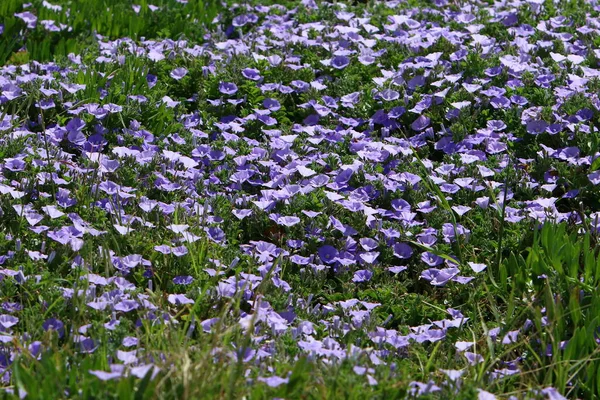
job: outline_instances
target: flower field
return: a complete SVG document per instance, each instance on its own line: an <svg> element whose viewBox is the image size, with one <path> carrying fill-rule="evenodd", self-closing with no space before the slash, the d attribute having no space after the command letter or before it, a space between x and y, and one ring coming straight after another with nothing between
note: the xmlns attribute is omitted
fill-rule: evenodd
<svg viewBox="0 0 600 400"><path fill-rule="evenodd" d="M0 11L0 391L5 398L160 399L371 399L590 399L600 397L600 98L600 3L580 0L451 1L447 0L202 2L198 0L53 0L1 0Z"/></svg>

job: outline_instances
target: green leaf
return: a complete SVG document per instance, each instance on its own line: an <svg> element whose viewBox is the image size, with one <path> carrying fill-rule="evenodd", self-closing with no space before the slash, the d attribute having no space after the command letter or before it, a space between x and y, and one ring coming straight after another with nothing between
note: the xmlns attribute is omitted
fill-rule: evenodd
<svg viewBox="0 0 600 400"><path fill-rule="evenodd" d="M597 157L592 163L590 169L590 171L595 171L599 169L600 169L600 157Z"/></svg>
<svg viewBox="0 0 600 400"><path fill-rule="evenodd" d="M140 382L137 388L135 395L135 400L142 400L146 398L148 398L145 394L149 386L153 372L151 368L148 372Z"/></svg>
<svg viewBox="0 0 600 400"><path fill-rule="evenodd" d="M288 395L292 395L296 388L301 387L310 375L309 370L311 364L306 357L300 357L296 362L291 375L287 384L286 390Z"/></svg>

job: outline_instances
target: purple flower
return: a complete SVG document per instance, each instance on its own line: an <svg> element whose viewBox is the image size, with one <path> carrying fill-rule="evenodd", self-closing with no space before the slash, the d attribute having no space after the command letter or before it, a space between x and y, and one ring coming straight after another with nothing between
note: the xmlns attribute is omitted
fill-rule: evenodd
<svg viewBox="0 0 600 400"><path fill-rule="evenodd" d="M354 108L354 104L355 106L359 101L361 92L354 92L349 94L348 94L341 97L341 101L343 106L345 107Z"/></svg>
<svg viewBox="0 0 600 400"><path fill-rule="evenodd" d="M169 303L176 305L194 304L194 300L188 298L183 294L169 294L168 299Z"/></svg>
<svg viewBox="0 0 600 400"><path fill-rule="evenodd" d="M137 346L139 342L138 338L129 336L127 337L125 337L122 342L122 345L126 347L130 347Z"/></svg>
<svg viewBox="0 0 600 400"><path fill-rule="evenodd" d="M255 81L259 81L262 78L259 70L252 68L246 68L242 70L242 76L243 76L247 79Z"/></svg>
<svg viewBox="0 0 600 400"><path fill-rule="evenodd" d="M289 382L289 378L283 378L276 376L273 376L269 377L258 377L257 380L265 383L270 387L277 387L283 384L287 384Z"/></svg>
<svg viewBox="0 0 600 400"><path fill-rule="evenodd" d="M5 315L0 315L0 326L4 329L0 329L3 331L10 328L18 323L19 319L18 318L11 315L3 314Z"/></svg>
<svg viewBox="0 0 600 400"><path fill-rule="evenodd" d="M327 264L331 264L335 262L335 260L338 256L338 251L334 247L329 245L326 245L319 248L318 253L319 256L322 261Z"/></svg>
<svg viewBox="0 0 600 400"><path fill-rule="evenodd" d="M600 184L600 170L597 170L587 175L588 177L588 178L593 185L597 185Z"/></svg>
<svg viewBox="0 0 600 400"><path fill-rule="evenodd" d="M486 391L482 389L477 389L478 391L478 400L496 400L497 398L496 396L491 393Z"/></svg>
<svg viewBox="0 0 600 400"><path fill-rule="evenodd" d="M421 256L421 260L428 265L433 267L439 265L443 263L443 261L442 257L430 252L424 252Z"/></svg>
<svg viewBox="0 0 600 400"><path fill-rule="evenodd" d="M281 108L281 104L276 99L268 98L264 100L263 101L263 106L271 111L276 111L280 109Z"/></svg>
<svg viewBox="0 0 600 400"><path fill-rule="evenodd" d="M205 320L200 323L204 332L209 333L211 332L211 329L214 324L218 323L220 319L218 318L211 318L206 320Z"/></svg>
<svg viewBox="0 0 600 400"><path fill-rule="evenodd" d="M377 248L379 243L375 240L371 238L360 238L359 242L362 248L366 251L371 251Z"/></svg>
<svg viewBox="0 0 600 400"><path fill-rule="evenodd" d="M378 252L363 252L365 253L361 253L359 256L362 260L369 264L373 264L376 260L380 253Z"/></svg>
<svg viewBox="0 0 600 400"><path fill-rule="evenodd" d="M52 330L57 332L59 336L59 338L62 338L64 334L64 326L63 322L59 320L54 318L50 318L43 323L42 326L45 331L49 331Z"/></svg>
<svg viewBox="0 0 600 400"><path fill-rule="evenodd" d="M130 369L130 374L140 379L142 379L145 377L152 371L152 375L150 377L152 380L160 370L159 368L152 364L144 364L134 367Z"/></svg>
<svg viewBox="0 0 600 400"><path fill-rule="evenodd" d="M416 381L412 381L414 382L409 383L409 390L412 396L418 397L432 393L439 392L441 391L441 388L435 385L433 381L427 383L423 383Z"/></svg>
<svg viewBox="0 0 600 400"><path fill-rule="evenodd" d="M354 172L352 169L348 168L346 169L345 169L336 176L335 181L335 182L341 186L343 186L347 184L353 176Z"/></svg>
<svg viewBox="0 0 600 400"><path fill-rule="evenodd" d="M350 61L349 57L343 56L336 56L331 59L330 64L333 68L341 70L342 69L349 65Z"/></svg>
<svg viewBox="0 0 600 400"><path fill-rule="evenodd" d="M372 278L373 274L371 271L367 270L359 270L354 273L354 275L352 281L356 283L360 283L367 282Z"/></svg>
<svg viewBox="0 0 600 400"><path fill-rule="evenodd" d="M226 95L232 95L236 93L237 93L238 89L237 85L234 84L234 83L222 82L219 85L219 92Z"/></svg>
<svg viewBox="0 0 600 400"><path fill-rule="evenodd" d="M86 88L86 84L79 84L69 83L59 82L59 85L66 91L71 94L74 94Z"/></svg>
<svg viewBox="0 0 600 400"><path fill-rule="evenodd" d="M512 95L510 98L511 102L512 102L517 105L522 106L524 106L528 104L528 100L522 96L516 95Z"/></svg>
<svg viewBox="0 0 600 400"><path fill-rule="evenodd" d="M134 310L139 308L139 304L136 301L132 300L123 300L118 303L114 305L114 310L117 311L125 312L126 313Z"/></svg>
<svg viewBox="0 0 600 400"><path fill-rule="evenodd" d="M172 250L172 254L176 256L177 257L181 257L187 254L188 254L188 250L186 246L177 246L179 247L174 247Z"/></svg>
<svg viewBox="0 0 600 400"><path fill-rule="evenodd" d="M138 361L138 357L136 355L137 351L135 350L131 351L127 351L117 350L117 354L116 355L118 360L122 362L124 365L136 363Z"/></svg>
<svg viewBox="0 0 600 400"><path fill-rule="evenodd" d="M493 108L502 109L509 108L511 103L509 99L507 97L503 96L498 96L500 97L495 97L490 100L490 104Z"/></svg>
<svg viewBox="0 0 600 400"><path fill-rule="evenodd" d="M233 18L232 23L233 26L236 27L242 27L246 25L246 24L250 22L248 16L249 15L243 14L241 15L239 15Z"/></svg>
<svg viewBox="0 0 600 400"><path fill-rule="evenodd" d="M464 215L466 213L471 210L471 207L460 205L456 206L452 206L451 208L460 216Z"/></svg>
<svg viewBox="0 0 600 400"><path fill-rule="evenodd" d="M428 127L430 123L430 118L426 117L425 115L421 115L411 124L411 128L416 131L421 131Z"/></svg>
<svg viewBox="0 0 600 400"><path fill-rule="evenodd" d="M22 20L27 24L27 28L31 29L35 29L37 21L37 17L33 14L30 12L23 12L21 13L15 13L14 16Z"/></svg>
<svg viewBox="0 0 600 400"><path fill-rule="evenodd" d="M187 285L191 284L194 280L192 276L175 276L177 277L173 278L173 282L176 284L183 285Z"/></svg>
<svg viewBox="0 0 600 400"><path fill-rule="evenodd" d="M78 118L74 118L67 123L66 128L68 133L67 137L68 141L76 145L81 146L86 142L86 138L82 131L85 126L85 122Z"/></svg>
<svg viewBox="0 0 600 400"><path fill-rule="evenodd" d="M56 206L52 205L49 205L47 206L42 207L42 210L52 219L60 218L66 214L59 210Z"/></svg>
<svg viewBox="0 0 600 400"><path fill-rule="evenodd" d="M163 254L171 254L172 250L170 246L166 245L159 245L154 247L154 250Z"/></svg>
<svg viewBox="0 0 600 400"><path fill-rule="evenodd" d="M180 80L187 75L188 71L187 69L183 68L180 67L173 70L170 74L171 77L176 80Z"/></svg>
<svg viewBox="0 0 600 400"><path fill-rule="evenodd" d="M482 355L470 352L465 352L464 355L471 366L476 365L484 361L484 357Z"/></svg>
<svg viewBox="0 0 600 400"><path fill-rule="evenodd" d="M11 302L5 302L0 306L6 311L10 313L14 313L22 310L23 306L19 303ZM0 321L2 320L2 316L0 316ZM1 321L0 325L2 325Z"/></svg>
<svg viewBox="0 0 600 400"><path fill-rule="evenodd" d="M291 227L299 223L301 219L295 216L286 216L284 217L280 217L276 220L278 225L282 225L287 227Z"/></svg>
<svg viewBox="0 0 600 400"><path fill-rule="evenodd" d="M430 282L434 286L444 286L448 282L452 280L457 276L459 272L458 268L447 268L440 270L435 268L431 268L422 272L421 277L422 278Z"/></svg>
<svg viewBox="0 0 600 400"><path fill-rule="evenodd" d="M20 158L6 158L5 160L4 167L9 170L15 172L22 171L25 169L26 163Z"/></svg>
<svg viewBox="0 0 600 400"><path fill-rule="evenodd" d="M502 344L507 345L507 344L516 343L520 332L519 330L513 330L515 331L510 331L506 334L502 340Z"/></svg>
<svg viewBox="0 0 600 400"><path fill-rule="evenodd" d="M391 266L393 267L388 267L387 270L394 274L397 274L406 270L408 268L405 266Z"/></svg>
<svg viewBox="0 0 600 400"><path fill-rule="evenodd" d="M398 100L400 96L399 92L390 89L386 89L381 92L380 92L379 96L385 101L391 101Z"/></svg>
<svg viewBox="0 0 600 400"><path fill-rule="evenodd" d="M234 216L241 220L251 215L252 214L252 210L250 209L233 209L232 212Z"/></svg>
<svg viewBox="0 0 600 400"><path fill-rule="evenodd" d="M408 259L412 256L413 252L412 248L407 244L405 243L396 243L393 248L395 256L402 259Z"/></svg>
<svg viewBox="0 0 600 400"><path fill-rule="evenodd" d="M225 234L223 230L221 228L217 227L210 227L205 230L207 234L209 239L217 243L221 243L225 241Z"/></svg>
<svg viewBox="0 0 600 400"><path fill-rule="evenodd" d="M477 273L481 272L487 268L487 265L483 264L474 263L472 262L468 262L468 264L475 273Z"/></svg>
<svg viewBox="0 0 600 400"><path fill-rule="evenodd" d="M101 380L104 381L120 378L124 375L124 365L120 365L112 364L111 367L111 372L109 372L98 370L90 370L89 373L95 376Z"/></svg>
<svg viewBox="0 0 600 400"><path fill-rule="evenodd" d="M80 352L86 354L90 354L94 352L98 347L97 343L92 339L81 335L78 337L76 337L74 341L79 344L79 348Z"/></svg>
<svg viewBox="0 0 600 400"><path fill-rule="evenodd" d="M527 122L526 127L527 132L531 134L536 135L543 133L547 129L548 125L547 121L541 120L531 120Z"/></svg>
<svg viewBox="0 0 600 400"><path fill-rule="evenodd" d="M565 399L567 398L560 394L560 392L556 389L552 387L547 387L541 390L541 392L550 400L567 400Z"/></svg>

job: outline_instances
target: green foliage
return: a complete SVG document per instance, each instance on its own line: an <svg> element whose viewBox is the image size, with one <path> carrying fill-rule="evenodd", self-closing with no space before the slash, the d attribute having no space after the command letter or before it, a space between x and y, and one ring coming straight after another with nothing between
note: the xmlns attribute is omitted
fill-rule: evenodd
<svg viewBox="0 0 600 400"><path fill-rule="evenodd" d="M66 56L70 53L80 54L94 43L96 34L113 40L126 37L138 40L143 38L148 39L169 37L175 39L184 38L197 40L202 37L206 27L216 15L219 8L215 0L191 0L185 4L172 0L139 1L127 0L54 0L50 4L62 7L61 11L42 6L42 0L33 0L25 11L33 10L38 18L36 29L26 30L26 24L13 14L23 11L23 2L19 0L3 0L0 6L0 19L4 25L4 32L0 37L0 66L9 61L13 63L22 63L29 60L47 61L57 57ZM45 30L41 24L41 20L52 20L59 24L67 25L64 30L57 32ZM150 4L161 8L153 12L149 7ZM140 6L139 13L134 11L133 5Z"/></svg>
<svg viewBox="0 0 600 400"><path fill-rule="evenodd" d="M600 300L598 285L600 278L600 256L595 237L588 232L581 237L565 224L556 225L546 224L533 233L532 244L522 252L513 252L501 265L499 270L495 273L499 291L490 292L490 298L495 298L494 307L505 309L506 318L503 322L500 337L507 332L528 325L526 332L515 344L515 353L520 349L531 356L524 359L527 370L524 375L540 386L551 384L560 391L574 397L592 398L599 395L598 370L600 366L599 349L597 344Z"/></svg>

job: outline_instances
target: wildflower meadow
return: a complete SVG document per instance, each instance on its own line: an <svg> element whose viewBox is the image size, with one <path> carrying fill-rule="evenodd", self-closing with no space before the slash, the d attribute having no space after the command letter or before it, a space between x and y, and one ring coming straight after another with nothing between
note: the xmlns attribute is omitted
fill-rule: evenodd
<svg viewBox="0 0 600 400"><path fill-rule="evenodd" d="M550 399L594 399L600 397L600 5L596 0L429 0L355 1L71 0L0 0L0 398L41 399Z"/></svg>

